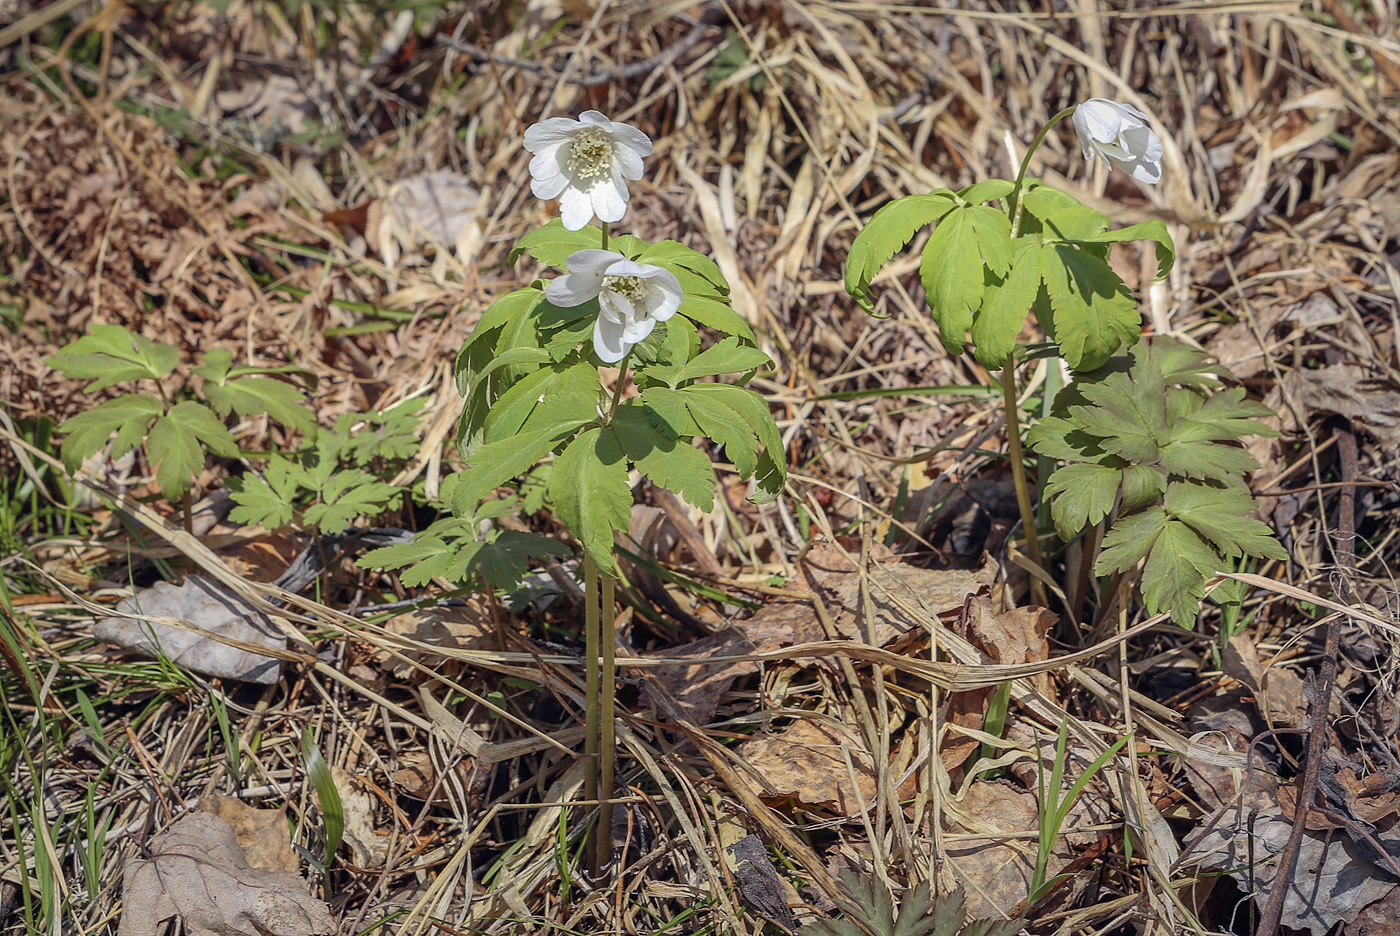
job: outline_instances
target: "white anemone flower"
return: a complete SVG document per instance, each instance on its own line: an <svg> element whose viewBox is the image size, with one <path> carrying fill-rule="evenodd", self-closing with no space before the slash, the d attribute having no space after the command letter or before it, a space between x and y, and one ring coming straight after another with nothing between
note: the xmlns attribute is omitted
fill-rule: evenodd
<svg viewBox="0 0 1400 936"><path fill-rule="evenodd" d="M1116 164L1138 181L1154 185L1161 180L1163 149L1161 141L1148 125L1148 116L1125 103L1095 97L1079 104L1074 111L1072 118L1085 159L1092 162L1096 154L1109 167Z"/></svg>
<svg viewBox="0 0 1400 936"><path fill-rule="evenodd" d="M534 155L529 165L532 192L541 199L559 198L563 226L570 231L582 229L593 216L606 223L618 222L625 214L629 198L626 180L640 180L643 172L642 158L652 153L653 143L646 134L626 124L612 121L597 110L582 112L579 120L561 117L547 119L529 127L524 133L524 148Z"/></svg>
<svg viewBox="0 0 1400 936"><path fill-rule="evenodd" d="M596 297L599 301L599 313L594 330L594 349L599 358L609 364L620 362L636 343L650 335L658 321L670 319L680 307L683 297L681 286L672 273L658 266L635 263L614 250L584 249L573 253L567 260L568 273L551 281L544 290L547 300L557 307L576 307Z"/></svg>

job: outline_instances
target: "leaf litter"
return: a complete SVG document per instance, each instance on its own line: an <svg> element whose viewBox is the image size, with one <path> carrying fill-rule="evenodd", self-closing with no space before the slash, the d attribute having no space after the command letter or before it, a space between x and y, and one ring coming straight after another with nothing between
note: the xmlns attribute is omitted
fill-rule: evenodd
<svg viewBox="0 0 1400 936"><path fill-rule="evenodd" d="M1310 595L1329 595L1337 492L1331 427L1344 420L1363 440L1357 515L1373 552L1357 581L1380 622L1393 613L1394 429L1397 193L1390 21L1324 3L1340 26L1212 12L1050 20L959 12L744 8L739 43L718 27L665 73L588 90L518 65L443 53L436 12L395 41L360 8L345 8L335 53L374 63L370 86L352 79L348 109L320 82L331 53L302 25L234 1L225 16L200 8L129 9L105 74L89 59L68 60L83 85L126 96L101 130L73 98L60 108L28 77L0 91L5 198L0 200L0 402L17 420L65 419L90 402L42 361L89 324L117 324L178 346L308 362L324 378L314 404L322 423L421 394L449 420L458 404L431 365L455 352L485 300L539 273L503 263L503 243L534 222L507 127L549 103L563 114L614 96L672 146L658 158L657 208L631 219L638 231L711 245L779 366L766 387L804 477L795 502L757 510L728 486L725 518L689 516L693 544L679 571L713 578L741 605L667 586L692 619L631 615L619 636L648 666L623 670L625 723L640 734L630 781L672 848L635 872L646 911L666 920L712 897L711 920L743 912L705 872L705 806L666 793L739 796L680 755L649 768L645 757L676 741L674 718L653 734L649 673L679 699L685 719L740 744L781 749L791 791L735 812L800 887L820 876L811 859L855 868L843 886L870 907L944 912L1015 910L1038 825L1034 760L1063 720L1075 729L1070 776L1095 756L1094 742L1137 727L1137 751L1092 783L1051 864L1082 869L1039 911L1079 927L1244 928L1242 902L1263 908L1296 800L1297 736L1263 737L1269 726L1307 728L1305 678L1318 650ZM1069 138L1040 151L1054 173L1126 206L1122 221L1176 218L1182 278L1144 291L1149 323L1212 352L1268 406L1283 438L1255 442L1256 486L1292 555L1245 604L1233 635L1208 598L1192 633L1154 624L1114 650L1114 621L1024 607L1024 576L1006 542L1016 511L990 451L1000 437L985 398L942 394L984 378L944 353L912 307L916 276L881 294L881 320L858 317L837 290L852 223L892 197L1009 170L1002 139L1026 143L1039 121L1099 83L1199 106L1157 112L1174 169L1159 192L1086 178ZM478 927L487 911L613 928L606 900L579 909L554 897L551 852L570 762L547 744L505 761L477 788L433 746L454 742L403 684L429 678L386 652L391 646L551 735L571 727L570 599L505 620L506 646L483 639L486 621L416 623L390 638L343 612L363 601L365 580L332 568L304 611L345 628L321 645L333 667L284 666L290 695L230 695L234 723L266 740L243 755L278 782L255 794L296 811L279 747L317 717L348 728L327 749L411 809L414 856L371 877L334 869L356 932L389 906ZM1284 924L1357 936L1393 932L1397 892L1381 855L1391 840L1385 743L1394 733L1394 636L1359 616L1344 639L1329 814L1311 810ZM145 721L113 701L42 781L54 804L78 816L104 748L164 752L155 797L263 783L218 767L182 773L179 763L224 764L220 740L190 760L179 739L219 737L209 709L195 693L161 699ZM588 9L591 26L535 10L519 24L470 9L452 27L489 55L528 47L561 64L575 47L603 62L654 55L693 28L677 17L635 29L629 11ZM100 668L123 655L53 641L90 619L40 579L15 601L24 647L94 698L121 686ZM409 259L433 224L365 207L398 184L450 171L463 190L434 241L479 258L466 269ZM128 581L121 541L33 544L42 567L62 582ZM509 797L539 813L472 840L469 875L453 857L472 824L455 796L432 794L456 778L482 802ZM147 820L149 778L118 774L107 812L119 828ZM520 726L437 686L480 740L511 744ZM970 684L999 666L1017 667L1004 738L983 738L995 685ZM473 905L473 876L507 850L510 871L539 873ZM201 101L210 112L240 88L256 92L212 134L168 105ZM285 62L300 138L266 92L268 61ZM1134 803L1150 794L1187 850L1180 866ZM105 875L151 860L120 836L109 841ZM873 535L798 555L821 525ZM112 920L107 899L74 907L74 931ZM786 823L815 816L808 853L780 836ZM460 89L434 111L425 65ZM283 440L252 424L239 445L270 450ZM238 172L216 177L220 141L233 140ZM355 799L376 837L387 803ZM1220 869L1197 878L1184 909L1172 896L1198 866ZM910 453L926 453L910 479L926 486L901 500ZM8 848L39 844L0 818ZM151 525L179 546L151 559L207 554ZM1092 660L1057 666L1056 656L1101 645ZM1138 260L1128 248L1113 258L1130 284ZM16 790L39 789L19 762L9 771ZM972 757L1011 758L992 779ZM782 923L785 889L760 913ZM705 57L725 43L727 77ZM214 465L199 484L217 489L225 468ZM411 319L381 318L412 299ZM815 926L810 909L791 907L800 926ZM352 26L376 41L356 49Z"/></svg>

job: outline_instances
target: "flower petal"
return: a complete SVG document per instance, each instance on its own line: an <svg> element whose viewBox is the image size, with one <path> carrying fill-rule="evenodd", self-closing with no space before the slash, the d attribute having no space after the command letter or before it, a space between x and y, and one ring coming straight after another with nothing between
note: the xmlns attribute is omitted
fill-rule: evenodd
<svg viewBox="0 0 1400 936"><path fill-rule="evenodd" d="M600 309L605 317L617 322L626 323L638 319L638 313L630 300L614 290L604 289L599 294Z"/></svg>
<svg viewBox="0 0 1400 936"><path fill-rule="evenodd" d="M601 221L609 223L620 221L625 216L629 195L625 185L619 185L612 178L601 180L594 184L589 193L593 212Z"/></svg>
<svg viewBox="0 0 1400 936"><path fill-rule="evenodd" d="M610 364L621 361L631 349L631 344L624 339L624 325L611 321L600 315L595 322L594 337L594 352L603 361Z"/></svg>
<svg viewBox="0 0 1400 936"><path fill-rule="evenodd" d="M567 259L566 264L570 272L579 273L579 272L617 275L612 268L619 263L630 263L623 254L616 251L594 248L587 248L571 253Z"/></svg>
<svg viewBox="0 0 1400 936"><path fill-rule="evenodd" d="M651 154L653 147L653 142L645 133L627 124L618 122L612 122L609 131L617 142L632 150L639 156L644 157Z"/></svg>
<svg viewBox="0 0 1400 936"><path fill-rule="evenodd" d="M592 202L587 192L571 185L564 189L560 196L560 207L561 219L565 228L571 231L579 230L586 226L594 214Z"/></svg>
<svg viewBox="0 0 1400 936"><path fill-rule="evenodd" d="M523 142L526 150L533 153L540 152L546 145L568 142L582 126L579 121L564 117L554 117L537 123L526 129Z"/></svg>
<svg viewBox="0 0 1400 936"><path fill-rule="evenodd" d="M602 286L602 272L572 272L559 277L549 282L545 288L545 298L556 307L569 308L581 305L599 296Z"/></svg>
<svg viewBox="0 0 1400 936"><path fill-rule="evenodd" d="M551 176L533 176L531 180L531 192L540 199L547 200L559 197L569 184L569 179L563 173Z"/></svg>
<svg viewBox="0 0 1400 936"><path fill-rule="evenodd" d="M628 146L617 146L614 152L615 166L624 179L635 181L641 179L644 171L642 157L635 150Z"/></svg>
<svg viewBox="0 0 1400 936"><path fill-rule="evenodd" d="M599 111L590 109L581 113L578 122L581 125L589 125L598 127L606 131L611 132L611 128L613 124L606 116Z"/></svg>
<svg viewBox="0 0 1400 936"><path fill-rule="evenodd" d="M656 319L646 318L624 324L623 335L624 340L631 344L635 344L649 336L655 328Z"/></svg>
<svg viewBox="0 0 1400 936"><path fill-rule="evenodd" d="M648 265L641 275L647 283L648 303L647 313L649 317L662 321L669 319L677 312L684 298L683 290L675 276L665 269Z"/></svg>

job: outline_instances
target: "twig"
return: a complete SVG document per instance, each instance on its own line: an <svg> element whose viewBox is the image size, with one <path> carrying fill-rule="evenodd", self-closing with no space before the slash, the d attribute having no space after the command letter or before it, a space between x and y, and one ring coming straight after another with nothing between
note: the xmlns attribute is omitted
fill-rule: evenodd
<svg viewBox="0 0 1400 936"><path fill-rule="evenodd" d="M1322 766L1327 754L1327 737L1331 698L1336 680L1340 624L1335 617L1328 624L1320 673L1310 700L1308 752L1289 839L1282 853L1280 862L1256 936L1276 936L1288 890L1292 884L1306 827L1308 809L1314 808ZM1337 531L1337 572L1334 590L1340 602L1351 603L1350 577L1354 563L1355 480L1357 471L1357 448L1354 434L1347 427L1333 431L1338 444L1342 483Z"/></svg>
<svg viewBox="0 0 1400 936"><path fill-rule="evenodd" d="M590 70L580 75L567 75L562 79L567 83L585 87L590 87L614 81L628 79L652 72L666 65L695 46L710 28L719 24L722 15L719 10L712 9L707 11L684 37L650 58L626 65ZM531 61L497 54L446 35L441 35L436 38L439 45L480 62L488 62L558 79L562 70Z"/></svg>

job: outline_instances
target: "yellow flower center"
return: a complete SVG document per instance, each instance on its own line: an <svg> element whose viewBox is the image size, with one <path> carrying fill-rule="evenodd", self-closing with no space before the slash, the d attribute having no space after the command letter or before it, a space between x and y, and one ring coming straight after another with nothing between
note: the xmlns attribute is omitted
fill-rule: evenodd
<svg viewBox="0 0 1400 936"><path fill-rule="evenodd" d="M580 131L571 142L567 159L567 167L572 175L581 180L590 180L611 176L614 151L614 145L608 134L596 127L589 127Z"/></svg>
<svg viewBox="0 0 1400 936"><path fill-rule="evenodd" d="M627 298L635 306L641 302L645 294L645 286L642 278L634 275L619 275L615 276L603 276L603 288L619 294Z"/></svg>

